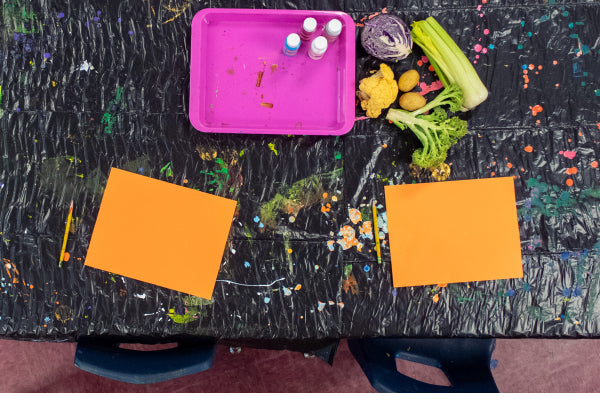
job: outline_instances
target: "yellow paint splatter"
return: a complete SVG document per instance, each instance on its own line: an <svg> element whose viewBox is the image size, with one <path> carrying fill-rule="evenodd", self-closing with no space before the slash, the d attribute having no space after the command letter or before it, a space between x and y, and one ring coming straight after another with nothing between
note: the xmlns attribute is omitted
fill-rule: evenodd
<svg viewBox="0 0 600 400"><path fill-rule="evenodd" d="M290 254L294 251L290 248L286 250L288 251L287 252Z"/></svg>
<svg viewBox="0 0 600 400"><path fill-rule="evenodd" d="M276 148L275 149L275 144L273 143L269 143L268 146L269 149L274 152L277 157L278 153L278 152Z"/></svg>

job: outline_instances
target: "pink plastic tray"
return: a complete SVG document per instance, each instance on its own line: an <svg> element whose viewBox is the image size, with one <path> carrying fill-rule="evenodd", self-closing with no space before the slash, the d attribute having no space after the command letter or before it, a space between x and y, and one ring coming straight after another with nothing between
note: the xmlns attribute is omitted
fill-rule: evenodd
<svg viewBox="0 0 600 400"><path fill-rule="evenodd" d="M272 134L329 135L341 135L347 133L354 124L355 98L355 26L351 17L342 12L295 10L205 9L197 13L192 23L190 91L190 121L197 130L207 132ZM284 56L282 49L286 36L290 33L297 33L304 19L310 16L317 20L319 32L330 19L337 18L342 22L343 28L340 37L331 45L321 60L313 60L307 56L310 42L303 42L297 55L293 57Z"/></svg>

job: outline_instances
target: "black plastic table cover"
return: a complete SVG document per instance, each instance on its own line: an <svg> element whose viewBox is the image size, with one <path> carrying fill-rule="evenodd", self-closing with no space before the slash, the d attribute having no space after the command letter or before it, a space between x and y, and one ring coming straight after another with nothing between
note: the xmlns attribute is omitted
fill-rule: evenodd
<svg viewBox="0 0 600 400"><path fill-rule="evenodd" d="M162 340L177 336L294 340L368 336L463 337L600 337L600 265L599 261L600 151L600 4L595 1L508 0L306 1L250 1L140 0L82 1L3 0L0 12L0 125L1 129L0 208L0 335L7 338L43 340L74 340L83 335L113 335L125 338L147 337ZM355 21L357 30L356 79L363 79L381 63L364 52L358 39L363 22L377 13L397 14L408 23L433 15L466 53L489 90L489 99L466 115L470 133L449 151L450 180L514 176L522 249L524 278L407 288L392 287L384 195L384 186L434 181L431 173L410 168L410 153L420 145L411 132L398 129L383 118L367 119L357 106L355 127L346 135L337 137L211 134L195 131L188 118L191 21L196 12L207 7L317 9L346 11ZM239 201L212 300L203 299L83 266L110 167L120 168ZM423 89L434 89L436 78L417 46L407 60L390 64L397 74L412 67L426 76ZM383 263L377 264L372 237L370 204L373 199L384 206L379 210ZM70 200L75 203L68 245L69 260L58 265ZM431 251L452 232L430 232ZM433 213L449 212L442 199ZM169 248L164 249L166 274L168 270Z"/></svg>

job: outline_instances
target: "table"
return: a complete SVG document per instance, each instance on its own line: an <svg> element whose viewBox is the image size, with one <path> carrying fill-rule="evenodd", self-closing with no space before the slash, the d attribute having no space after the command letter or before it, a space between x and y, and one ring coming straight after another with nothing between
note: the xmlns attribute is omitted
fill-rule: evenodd
<svg viewBox="0 0 600 400"><path fill-rule="evenodd" d="M600 103L599 33L600 5L592 1L476 1L329 2L231 1L148 0L55 2L4 0L0 21L0 118L2 167L0 171L0 253L4 266L0 272L0 334L7 339L74 340L85 335L160 340L183 335L227 339L319 340L367 335L430 337L598 337L600 333L598 238ZM394 13L408 22L433 15L464 50L490 91L489 99L467 115L470 133L449 152L453 180L514 176L525 278L396 289L392 287L389 248L383 239L383 264L377 265L373 242L364 230L372 199L384 205L380 212L380 228L386 235L384 185L433 181L432 175L409 168L410 154L419 144L409 131L402 132L382 118L357 120L351 132L340 137L231 135L199 133L188 120L190 26L193 15L205 7L340 9L350 14L359 26L375 12ZM112 166L237 200L238 206L212 300L208 301L83 266L107 176ZM75 202L73 225L67 248L70 260L57 267L70 200ZM357 45L357 81L380 65ZM417 47L413 58L392 66L398 72L413 67L425 74L429 69ZM431 232L431 246L451 233Z"/></svg>

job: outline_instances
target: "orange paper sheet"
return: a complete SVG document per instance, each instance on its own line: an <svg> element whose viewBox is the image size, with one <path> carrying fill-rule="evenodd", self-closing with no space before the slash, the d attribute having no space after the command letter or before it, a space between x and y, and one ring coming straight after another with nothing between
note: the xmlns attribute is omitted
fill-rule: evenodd
<svg viewBox="0 0 600 400"><path fill-rule="evenodd" d="M394 287L401 287L515 278L523 277L521 251L513 177L386 186L385 191L393 281Z"/></svg>
<svg viewBox="0 0 600 400"><path fill-rule="evenodd" d="M207 299L211 298L225 247L236 205L234 201L122 170L112 168L107 183L86 258L85 265Z"/></svg>

